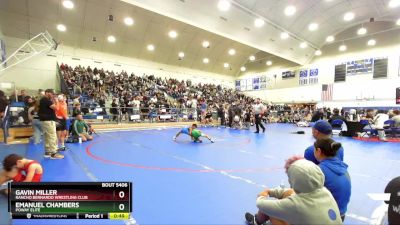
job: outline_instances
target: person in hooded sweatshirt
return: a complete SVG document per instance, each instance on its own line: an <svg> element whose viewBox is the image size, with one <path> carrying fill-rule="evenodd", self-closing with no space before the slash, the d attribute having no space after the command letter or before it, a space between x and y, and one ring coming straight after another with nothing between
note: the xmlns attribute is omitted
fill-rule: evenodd
<svg viewBox="0 0 400 225"><path fill-rule="evenodd" d="M337 203L339 208L341 217L344 222L346 210L347 212L347 206L350 200L351 192L351 180L348 171L347 172L348 165L346 164L336 156L338 151L341 147L341 144L337 142L330 138L325 138L321 139L317 139L314 145L314 153L315 157L319 162L319 166L324 174L325 178L324 186L330 191Z"/></svg>
<svg viewBox="0 0 400 225"><path fill-rule="evenodd" d="M343 224L340 215L339 209L335 200L329 190L324 187L325 177L319 166L305 159L297 159L287 163L287 173L290 184L295 194L285 197L290 189L277 188L273 189L267 189L258 196L256 202L259 212L254 216L246 212L246 220L249 224L258 225L265 223L270 217L272 225L280 224L303 225L339 225Z"/></svg>

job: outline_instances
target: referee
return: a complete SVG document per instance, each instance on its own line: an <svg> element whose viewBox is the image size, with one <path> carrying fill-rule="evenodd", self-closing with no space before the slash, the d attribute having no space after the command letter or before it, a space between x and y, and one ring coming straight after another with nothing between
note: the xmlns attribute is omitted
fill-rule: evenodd
<svg viewBox="0 0 400 225"><path fill-rule="evenodd" d="M256 103L257 104L253 105L253 111L255 115L256 132L253 133L259 133L259 126L263 129L263 133L265 132L265 128L262 123L261 120L263 115L265 111L265 106L260 102L260 98L258 98L256 99Z"/></svg>

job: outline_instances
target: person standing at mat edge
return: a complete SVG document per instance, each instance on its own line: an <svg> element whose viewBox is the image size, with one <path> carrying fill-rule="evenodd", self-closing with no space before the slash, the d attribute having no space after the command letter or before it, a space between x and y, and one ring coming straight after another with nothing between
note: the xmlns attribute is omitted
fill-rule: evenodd
<svg viewBox="0 0 400 225"><path fill-rule="evenodd" d="M255 117L256 131L255 133L259 133L259 128L260 126L263 130L263 134L265 132L265 128L262 123L262 116L264 115L265 111L265 106L261 103L260 98L257 98L255 103L257 104L253 105L253 109Z"/></svg>
<svg viewBox="0 0 400 225"><path fill-rule="evenodd" d="M54 94L54 89L47 89L44 96L40 99L39 110L38 115L41 122L44 139L45 149L45 153L44 157L52 159L63 159L64 155L58 153L57 151L58 147L57 146L56 122L56 117L55 113L56 107L56 100Z"/></svg>

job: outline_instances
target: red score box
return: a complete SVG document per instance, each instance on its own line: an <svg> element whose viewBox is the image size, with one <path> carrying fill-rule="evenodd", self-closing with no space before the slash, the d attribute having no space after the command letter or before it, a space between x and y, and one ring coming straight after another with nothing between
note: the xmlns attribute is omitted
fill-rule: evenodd
<svg viewBox="0 0 400 225"><path fill-rule="evenodd" d="M119 190L114 190L114 200L117 201L129 201L130 199L130 191L127 189L123 189Z"/></svg>

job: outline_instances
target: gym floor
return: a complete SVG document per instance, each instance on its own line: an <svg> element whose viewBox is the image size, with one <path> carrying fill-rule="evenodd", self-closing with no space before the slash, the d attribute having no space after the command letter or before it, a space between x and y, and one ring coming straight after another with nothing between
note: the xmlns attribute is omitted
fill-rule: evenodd
<svg viewBox="0 0 400 225"><path fill-rule="evenodd" d="M288 186L287 177L283 169L284 160L295 154L302 155L305 149L313 143L311 128L299 128L290 124L269 124L265 134L255 134L250 131L245 131L213 127L200 129L215 139L214 145L204 138L202 143L193 143L188 136L181 135L175 143L171 139L179 129L165 129L105 132L99 133L93 142L68 144L69 149L64 160L47 160L42 158L43 152L43 145L18 145L7 147L17 149L22 153L27 148L26 157L41 161L45 171L42 181L133 181L133 216L140 225L150 224L164 225L179 224L236 224L243 225L245 211L256 212L255 200L257 194L265 188L283 185ZM337 141L342 142L345 150L344 160L349 166L349 170L352 180L352 194L346 217L345 224L369 224L382 213L383 201L373 200L368 194L383 193L386 184L393 178L399 175L400 167L400 143L365 142L344 137L334 137ZM3 195L0 200L0 224L11 223L6 219L6 199ZM12 224L50 224L50 220L40 221L15 220ZM91 221L90 224L125 224L120 221ZM57 224L86 224L90 222L74 221L57 221ZM306 134L291 134L303 129ZM10 152L1 150L1 158Z"/></svg>

